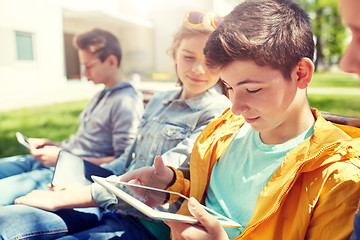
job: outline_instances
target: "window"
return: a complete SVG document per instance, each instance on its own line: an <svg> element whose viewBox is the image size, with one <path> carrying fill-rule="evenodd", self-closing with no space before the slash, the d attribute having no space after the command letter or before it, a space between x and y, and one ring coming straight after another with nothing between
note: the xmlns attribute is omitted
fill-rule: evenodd
<svg viewBox="0 0 360 240"><path fill-rule="evenodd" d="M33 45L33 35L32 33L16 31L15 33L16 35L16 39L17 59L19 60L34 60Z"/></svg>

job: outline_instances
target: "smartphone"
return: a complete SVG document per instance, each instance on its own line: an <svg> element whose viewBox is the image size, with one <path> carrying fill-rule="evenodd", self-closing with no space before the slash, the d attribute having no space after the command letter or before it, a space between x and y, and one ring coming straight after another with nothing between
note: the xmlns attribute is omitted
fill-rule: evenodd
<svg viewBox="0 0 360 240"><path fill-rule="evenodd" d="M32 149L32 148L29 143L28 140L28 138L21 133L20 132L16 132L16 135L18 142L30 150Z"/></svg>

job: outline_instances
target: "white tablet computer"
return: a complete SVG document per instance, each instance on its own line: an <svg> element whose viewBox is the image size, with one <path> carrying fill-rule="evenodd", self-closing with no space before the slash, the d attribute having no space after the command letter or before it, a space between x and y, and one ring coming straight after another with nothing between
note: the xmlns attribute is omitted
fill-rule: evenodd
<svg viewBox="0 0 360 240"><path fill-rule="evenodd" d="M164 190L131 183L112 180L101 177L95 176L91 176L94 181L102 186L130 205L149 217L156 220L177 221L195 224L199 222L193 217L170 212L166 211L164 207L151 207L153 202L155 206L164 201L166 194L176 194L185 201L190 199L179 193ZM226 217L205 206L203 206L206 210L216 217L224 227L240 228L241 225ZM153 199L152 203L146 202L147 201L140 197L135 192L142 192L142 197L145 190L147 196ZM159 200L155 201L157 197Z"/></svg>
<svg viewBox="0 0 360 240"><path fill-rule="evenodd" d="M106 169L87 161L80 157L62 149L61 149L58 156L53 176L51 183L52 186L65 186L70 184L79 183L83 185L88 185L93 182L91 178L92 175L98 175L96 176L106 177L114 174L111 171Z"/></svg>

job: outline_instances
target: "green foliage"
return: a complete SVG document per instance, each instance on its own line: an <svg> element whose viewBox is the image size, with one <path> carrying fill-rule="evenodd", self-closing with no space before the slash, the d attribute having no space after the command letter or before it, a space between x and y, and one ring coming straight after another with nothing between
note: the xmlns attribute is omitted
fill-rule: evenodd
<svg viewBox="0 0 360 240"><path fill-rule="evenodd" d="M341 18L339 14L338 4L338 0L296 0L304 9L309 15L311 19L311 23L313 28L313 32L316 39L316 54L317 66L321 66L325 68L329 67L333 64L337 63L345 49L345 41L347 34L344 26L342 23Z"/></svg>
<svg viewBox="0 0 360 240"><path fill-rule="evenodd" d="M71 134L75 133L78 127L78 119L79 115L86 105L88 100L74 102L62 103L39 107L27 108L0 113L0 157L9 156L19 154L24 154L28 153L24 147L18 143L15 136L15 132L18 131L29 137L38 137L47 138L57 142L67 139Z"/></svg>

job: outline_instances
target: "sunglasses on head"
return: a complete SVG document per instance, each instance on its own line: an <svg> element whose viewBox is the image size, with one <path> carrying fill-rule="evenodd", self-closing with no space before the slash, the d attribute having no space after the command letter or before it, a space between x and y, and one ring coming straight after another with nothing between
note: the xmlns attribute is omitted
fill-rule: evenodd
<svg viewBox="0 0 360 240"><path fill-rule="evenodd" d="M200 11L193 11L185 13L184 20L188 25L193 26L199 26L204 24L206 19L212 20L211 21L211 25L216 29L224 19L223 16L219 15L216 15Z"/></svg>

